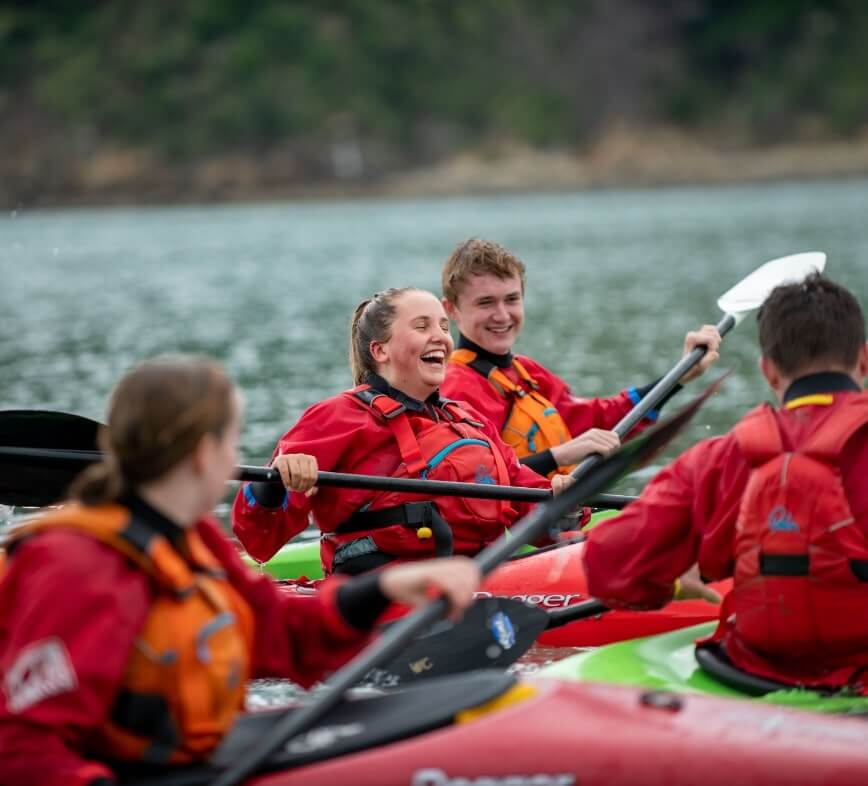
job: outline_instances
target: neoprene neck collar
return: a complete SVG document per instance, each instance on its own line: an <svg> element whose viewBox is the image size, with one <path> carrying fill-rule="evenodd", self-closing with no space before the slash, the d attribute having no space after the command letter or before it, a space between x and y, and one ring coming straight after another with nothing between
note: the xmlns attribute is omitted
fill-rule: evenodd
<svg viewBox="0 0 868 786"><path fill-rule="evenodd" d="M783 404L796 399L811 395L822 393L849 392L860 392L860 388L850 376L841 372L819 372L799 378L792 383L785 393L783 399Z"/></svg>
<svg viewBox="0 0 868 786"><path fill-rule="evenodd" d="M132 516L157 533L165 537L177 550L184 542L184 529L157 510L134 492L129 492L123 496L119 502L130 510Z"/></svg>
<svg viewBox="0 0 868 786"><path fill-rule="evenodd" d="M376 374L369 374L366 380L366 382L372 389L389 397L404 405L408 410L416 412L425 412L427 407L436 407L440 406L442 401L438 390L431 394L424 402L409 396L398 389L393 387L383 378Z"/></svg>
<svg viewBox="0 0 868 786"><path fill-rule="evenodd" d="M509 368L512 364L514 356L512 352L504 354L495 354L488 351L473 342L462 334L459 334L458 349L466 349L475 352L477 356L489 362L499 368Z"/></svg>

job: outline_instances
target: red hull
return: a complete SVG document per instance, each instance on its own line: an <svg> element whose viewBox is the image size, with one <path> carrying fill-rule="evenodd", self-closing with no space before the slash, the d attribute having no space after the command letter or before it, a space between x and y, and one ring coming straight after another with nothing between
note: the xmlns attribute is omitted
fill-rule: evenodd
<svg viewBox="0 0 868 786"><path fill-rule="evenodd" d="M546 609L557 609L576 604L589 598L582 560L584 542L564 547L535 553L530 556L503 564L483 583L484 592L499 596L514 598L532 603ZM719 606L699 600L674 601L662 609L651 611L612 611L594 618L578 621L543 633L538 640L539 644L552 647L589 647L661 633L714 620L718 618ZM314 593L315 581L300 586L291 581L280 585L287 591L302 594ZM731 580L711 584L722 597L731 589ZM387 613L386 619L395 618L399 613Z"/></svg>
<svg viewBox="0 0 868 786"><path fill-rule="evenodd" d="M536 553L531 557L511 561L498 568L485 582L484 589L492 594L525 600L545 608L554 609L576 604L589 598L582 560L584 542L567 547ZM652 611L619 611L580 621L543 633L538 640L540 644L555 647L573 646L578 647L595 646L664 632L717 619L720 607L700 600L674 601L663 609ZM731 587L731 580L711 585L723 596Z"/></svg>
<svg viewBox="0 0 868 786"><path fill-rule="evenodd" d="M464 723L340 759L253 779L247 786L316 786L335 785L374 786L566 786L678 786L685 783L706 786L762 786L795 785L864 786L868 781L868 725L862 720L812 714L744 701L697 696L667 696L671 706L655 707L642 703L643 691L625 687L529 680L540 690L535 697Z"/></svg>

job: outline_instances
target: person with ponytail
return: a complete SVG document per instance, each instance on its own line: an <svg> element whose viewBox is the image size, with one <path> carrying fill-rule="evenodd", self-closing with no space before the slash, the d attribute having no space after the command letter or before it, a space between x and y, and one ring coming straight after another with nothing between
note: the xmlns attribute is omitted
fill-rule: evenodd
<svg viewBox="0 0 868 786"><path fill-rule="evenodd" d="M310 516L322 532L321 555L325 573L359 573L399 560L414 560L454 553L473 556L530 509L528 504L449 497L428 500L418 495L331 487L317 490L315 484L318 470L386 476L421 478L560 489L567 480L562 477L549 481L520 463L489 420L468 406L441 398L439 390L453 346L447 317L439 300L431 292L408 288L385 290L358 304L350 327L350 361L355 387L310 407L277 444L272 464L281 474L285 484L247 483L238 492L232 514L234 531L252 557L266 562L281 546L308 526Z"/></svg>
<svg viewBox="0 0 868 786"><path fill-rule="evenodd" d="M462 557L396 566L365 578L327 580L316 598L282 595L268 577L250 571L210 514L237 466L241 403L232 384L217 364L207 360L176 357L148 361L126 375L112 393L107 426L99 436L105 459L85 472L73 486L71 501L15 530L9 539L7 561L0 571L0 786L76 786L110 784L129 772L139 775L205 759L219 743L243 708L246 679L266 676L292 679L306 686L340 666L364 645L378 616L392 600L416 605L434 592L446 593L456 614L470 603L480 578L474 562Z"/></svg>

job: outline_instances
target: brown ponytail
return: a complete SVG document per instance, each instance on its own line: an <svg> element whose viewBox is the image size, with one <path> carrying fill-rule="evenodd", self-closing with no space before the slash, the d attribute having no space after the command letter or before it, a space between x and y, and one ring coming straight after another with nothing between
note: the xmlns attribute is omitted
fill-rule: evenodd
<svg viewBox="0 0 868 786"><path fill-rule="evenodd" d="M211 434L220 437L232 418L234 409L234 388L222 368L213 361L204 358L172 356L146 361L125 375L114 389L109 403L108 426L101 429L98 438L104 459L81 474L71 486L71 497L91 505L114 501L131 488L160 478L194 451L204 435Z"/></svg>
<svg viewBox="0 0 868 786"><path fill-rule="evenodd" d="M406 293L417 290L413 286L404 288L392 288L376 293L370 298L361 302L354 311L350 327L349 358L354 385L364 384L370 374L376 373L377 367L370 350L371 341L384 342L389 340L396 313L396 301Z"/></svg>

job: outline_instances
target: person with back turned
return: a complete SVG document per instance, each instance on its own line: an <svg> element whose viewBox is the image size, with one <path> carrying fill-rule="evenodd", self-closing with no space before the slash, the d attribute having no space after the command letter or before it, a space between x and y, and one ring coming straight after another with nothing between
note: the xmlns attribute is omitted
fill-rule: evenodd
<svg viewBox="0 0 868 786"><path fill-rule="evenodd" d="M770 685L796 685L826 689L849 688L866 694L868 657L868 396L863 387L868 365L864 314L852 293L817 273L800 283L782 285L773 290L758 312L760 368L779 406L761 405L750 412L727 434L700 442L662 470L622 514L590 531L584 556L589 592L613 607L656 608L676 597L692 597L704 591L700 581L675 580L696 562L704 580L734 577L734 587L722 603L719 626L711 638L700 643L699 662Z"/></svg>

